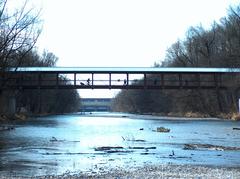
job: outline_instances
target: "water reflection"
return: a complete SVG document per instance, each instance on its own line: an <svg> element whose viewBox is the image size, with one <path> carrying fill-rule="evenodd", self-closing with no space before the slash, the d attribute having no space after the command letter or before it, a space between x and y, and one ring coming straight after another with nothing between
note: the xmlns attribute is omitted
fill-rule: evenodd
<svg viewBox="0 0 240 179"><path fill-rule="evenodd" d="M185 144L209 144L221 146L240 147L240 132L232 130L235 127L239 126L240 122L205 121L167 120L157 120L148 116L146 119L133 115L117 113L96 113L82 115L78 114L68 115L60 115L37 118L23 123L16 124L16 129L11 131L1 132L0 139L0 154L1 158L0 167L0 174L4 174L9 176L13 173L25 176L53 174L61 174L67 171L73 172L84 171L97 171L121 166L126 168L140 166L147 164L159 164L168 162L186 164L201 164L214 165L239 166L240 150L218 150L207 148L201 148L193 150L184 150ZM163 133L153 132L156 128L161 126L171 129L170 133ZM102 147L113 147L111 148L100 148Z"/></svg>

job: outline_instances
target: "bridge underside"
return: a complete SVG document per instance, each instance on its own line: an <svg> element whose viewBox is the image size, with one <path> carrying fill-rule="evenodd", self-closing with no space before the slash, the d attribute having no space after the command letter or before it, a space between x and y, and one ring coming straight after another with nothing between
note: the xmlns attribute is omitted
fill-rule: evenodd
<svg viewBox="0 0 240 179"><path fill-rule="evenodd" d="M26 90L45 89L111 89L134 89L158 90L171 89L186 89L184 90L193 89L215 89L224 90L228 88L224 86L217 86L219 87L213 86L170 86L172 85L166 86L134 86L128 85L130 86L126 86L118 85L109 87L108 85L95 85L90 87L86 86L75 85L63 85L55 86L49 85L37 86L29 85L26 85L22 86L10 86L2 88L0 89L6 90L12 89L11 90Z"/></svg>
<svg viewBox="0 0 240 179"><path fill-rule="evenodd" d="M132 70L128 70L128 68L121 68L121 70L111 70L111 68L103 70L96 70L96 68L85 70L68 70L64 69L60 70L54 70L43 68L38 68L38 70L31 70L31 68L25 68L25 70L17 70L5 72L0 74L0 88L3 89L225 89L231 86L231 80L235 79L240 85L239 72L240 71L234 72L221 69L218 72L216 69L212 70L199 70L199 68L191 70L179 70L179 68L171 68L170 70L166 70L166 68L162 68L155 70L159 68L145 68L142 70L135 68Z"/></svg>

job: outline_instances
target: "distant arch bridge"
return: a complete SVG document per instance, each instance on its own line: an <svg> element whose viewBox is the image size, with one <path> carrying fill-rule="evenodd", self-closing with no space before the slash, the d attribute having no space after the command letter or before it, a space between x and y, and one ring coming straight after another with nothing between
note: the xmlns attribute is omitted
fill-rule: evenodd
<svg viewBox="0 0 240 179"><path fill-rule="evenodd" d="M171 68L163 67L159 68L151 67L132 67L134 68L126 67L22 67L18 68L11 68L0 73L0 88L3 89L225 89L231 86L231 80L236 80L240 85L240 68Z"/></svg>

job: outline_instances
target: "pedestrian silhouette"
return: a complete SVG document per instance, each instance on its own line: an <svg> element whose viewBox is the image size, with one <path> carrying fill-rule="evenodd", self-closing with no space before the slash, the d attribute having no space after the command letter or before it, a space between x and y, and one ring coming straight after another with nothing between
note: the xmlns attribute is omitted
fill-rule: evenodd
<svg viewBox="0 0 240 179"><path fill-rule="evenodd" d="M91 81L89 77L87 80L87 85L90 85L90 81Z"/></svg>

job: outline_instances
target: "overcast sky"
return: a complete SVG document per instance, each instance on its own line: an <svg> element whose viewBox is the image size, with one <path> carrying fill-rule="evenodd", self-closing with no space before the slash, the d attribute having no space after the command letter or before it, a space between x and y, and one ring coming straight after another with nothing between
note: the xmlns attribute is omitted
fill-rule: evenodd
<svg viewBox="0 0 240 179"><path fill-rule="evenodd" d="M166 49L179 38L183 38L187 29L191 26L195 26L201 24L208 29L214 21L218 21L222 17L226 16L229 5L235 5L239 4L240 0L34 0L35 5L42 8L42 17L44 22L43 31L37 44L40 51L45 48L53 53L60 58L56 66L85 66L89 67L94 66L101 66L112 67L110 66L148 67L153 66L154 62L159 62L164 59ZM110 96L116 91L106 92L87 91L81 92L81 96L97 96L101 97Z"/></svg>
<svg viewBox="0 0 240 179"><path fill-rule="evenodd" d="M139 66L148 67L164 59L166 49L179 38L183 38L186 31L190 26L195 26L201 24L206 27L210 26L214 20L218 21L222 17L226 15L229 4L237 4L240 0L39 0L43 10L42 15L44 22L43 32L38 42L40 50L44 48L56 54L59 58L58 66Z"/></svg>

